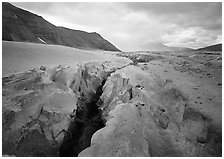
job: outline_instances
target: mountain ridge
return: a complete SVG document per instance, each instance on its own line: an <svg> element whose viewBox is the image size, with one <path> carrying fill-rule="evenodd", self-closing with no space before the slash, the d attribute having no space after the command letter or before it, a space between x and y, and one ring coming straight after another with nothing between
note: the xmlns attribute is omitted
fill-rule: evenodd
<svg viewBox="0 0 224 159"><path fill-rule="evenodd" d="M75 30L63 27L59 27L52 24L40 16L31 12L18 8L7 2L3 2L2 5L2 40L11 41L29 42L38 43L42 43L60 45L72 47L82 49L98 49L108 51L121 51L117 48L107 40L105 39L99 34L95 32L91 33L85 32L86 31Z"/></svg>

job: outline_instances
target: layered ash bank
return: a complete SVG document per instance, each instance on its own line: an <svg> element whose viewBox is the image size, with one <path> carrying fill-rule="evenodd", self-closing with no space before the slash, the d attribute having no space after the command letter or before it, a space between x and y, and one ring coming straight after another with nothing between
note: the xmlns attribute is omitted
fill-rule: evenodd
<svg viewBox="0 0 224 159"><path fill-rule="evenodd" d="M61 66L51 69L42 67L41 70L33 70L3 78L3 154L18 156L131 156L221 156L221 134L208 116L188 106L188 101L184 93L179 90L172 81L164 81L151 72L147 72L130 62L121 64L106 61L104 62L92 62L80 65L76 68Z"/></svg>

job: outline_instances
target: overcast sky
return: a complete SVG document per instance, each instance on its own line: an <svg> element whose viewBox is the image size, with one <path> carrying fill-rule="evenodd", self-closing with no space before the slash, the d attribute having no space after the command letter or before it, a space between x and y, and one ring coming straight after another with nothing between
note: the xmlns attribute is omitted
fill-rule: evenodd
<svg viewBox="0 0 224 159"><path fill-rule="evenodd" d="M48 3L40 2L36 3L26 2L21 3L17 2L13 2L12 4L42 16L43 18L57 26L63 26L68 28L90 32L97 32L106 39L123 51L138 50L142 50L147 49L148 46L154 43L161 43L168 46L183 47L197 48L219 43L222 41L222 3L198 3L194 2L190 3L166 3L154 3L150 2L130 3L60 3Z"/></svg>

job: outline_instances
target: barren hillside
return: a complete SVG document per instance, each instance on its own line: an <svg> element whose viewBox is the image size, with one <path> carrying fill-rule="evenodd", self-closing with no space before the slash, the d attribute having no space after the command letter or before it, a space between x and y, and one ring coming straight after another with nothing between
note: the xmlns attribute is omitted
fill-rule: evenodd
<svg viewBox="0 0 224 159"><path fill-rule="evenodd" d="M69 29L61 27L58 27L50 23L44 19L42 17L22 9L18 8L14 6L9 3L3 2L2 5L2 25L3 31L2 35L2 40L13 41L28 42L32 42L36 43L61 45L84 49L95 49L113 51L120 51L108 41L96 33L89 33L82 31Z"/></svg>

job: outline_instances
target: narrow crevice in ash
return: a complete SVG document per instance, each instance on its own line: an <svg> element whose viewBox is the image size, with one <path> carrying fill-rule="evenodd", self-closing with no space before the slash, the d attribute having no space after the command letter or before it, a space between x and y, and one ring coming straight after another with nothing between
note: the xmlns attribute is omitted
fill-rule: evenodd
<svg viewBox="0 0 224 159"><path fill-rule="evenodd" d="M106 81L106 79L101 82L101 83L96 92L89 101L82 93L78 99L76 115L70 124L67 135L64 138L64 140L60 147L60 148L59 152L60 156L65 157L78 156L79 153L86 148L90 146L91 139L93 134L98 130L104 127L106 125L101 117L101 111L98 109L100 105L98 101L100 97L103 92L102 89Z"/></svg>

